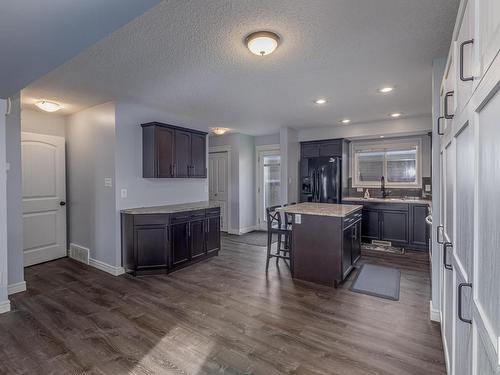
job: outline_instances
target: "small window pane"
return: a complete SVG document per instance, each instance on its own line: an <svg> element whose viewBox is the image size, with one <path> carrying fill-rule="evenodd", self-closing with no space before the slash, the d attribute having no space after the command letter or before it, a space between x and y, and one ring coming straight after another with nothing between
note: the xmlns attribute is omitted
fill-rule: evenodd
<svg viewBox="0 0 500 375"><path fill-rule="evenodd" d="M416 149L407 150L389 151L386 153L387 161L387 181L397 183L416 183L416 160L417 156Z"/></svg>
<svg viewBox="0 0 500 375"><path fill-rule="evenodd" d="M263 173L264 195L264 213L266 207L274 206L280 204L280 181L281 177L280 160L280 155L272 155L270 156L263 156Z"/></svg>
<svg viewBox="0 0 500 375"><path fill-rule="evenodd" d="M358 160L358 180L361 182L379 182L383 175L384 157L384 152L359 152L357 160Z"/></svg>

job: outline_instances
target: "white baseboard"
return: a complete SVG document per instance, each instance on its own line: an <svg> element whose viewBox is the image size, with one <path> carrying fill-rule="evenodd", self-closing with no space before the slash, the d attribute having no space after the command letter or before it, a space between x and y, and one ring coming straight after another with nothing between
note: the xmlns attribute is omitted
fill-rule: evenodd
<svg viewBox="0 0 500 375"><path fill-rule="evenodd" d="M432 302L431 300L430 303L430 320L436 322L440 322L441 320L441 315L439 310L435 309L433 309Z"/></svg>
<svg viewBox="0 0 500 375"><path fill-rule="evenodd" d="M89 261L89 265L100 270L108 273L114 276L118 276L124 274L125 272L124 268L122 267L113 266L101 261L94 259L90 258Z"/></svg>
<svg viewBox="0 0 500 375"><path fill-rule="evenodd" d="M26 291L26 283L27 282L23 281L18 283L8 285L8 295L11 295L17 293Z"/></svg>
<svg viewBox="0 0 500 375"><path fill-rule="evenodd" d="M4 301L0 302L0 314L4 313L9 312L11 308L9 300Z"/></svg>
<svg viewBox="0 0 500 375"><path fill-rule="evenodd" d="M254 231L258 229L258 226L250 226L252 227L240 228L235 234L241 235L244 234Z"/></svg>

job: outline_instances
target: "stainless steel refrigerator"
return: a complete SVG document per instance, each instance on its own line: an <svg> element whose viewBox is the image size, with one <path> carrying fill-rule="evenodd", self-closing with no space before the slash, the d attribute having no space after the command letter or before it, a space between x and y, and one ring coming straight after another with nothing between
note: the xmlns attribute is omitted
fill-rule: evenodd
<svg viewBox="0 0 500 375"><path fill-rule="evenodd" d="M341 199L341 158L337 157L319 157L315 158L302 159L300 163L301 187L300 185L301 202L336 203L340 203Z"/></svg>

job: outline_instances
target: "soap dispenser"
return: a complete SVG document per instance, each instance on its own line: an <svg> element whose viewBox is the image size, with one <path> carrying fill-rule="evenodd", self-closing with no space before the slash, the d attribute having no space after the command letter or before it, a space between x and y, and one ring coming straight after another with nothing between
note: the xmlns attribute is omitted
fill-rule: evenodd
<svg viewBox="0 0 500 375"><path fill-rule="evenodd" d="M364 199L368 199L370 198L370 194L368 189L366 189L364 195Z"/></svg>

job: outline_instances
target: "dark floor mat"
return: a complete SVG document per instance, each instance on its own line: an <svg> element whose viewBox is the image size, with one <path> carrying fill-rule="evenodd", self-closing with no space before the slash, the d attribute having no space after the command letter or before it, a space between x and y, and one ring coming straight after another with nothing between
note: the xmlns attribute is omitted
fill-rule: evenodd
<svg viewBox="0 0 500 375"><path fill-rule="evenodd" d="M399 269L390 267L386 267L368 264L364 264L360 268L351 288L353 292L370 295L377 297L398 301L400 293L400 282L401 274Z"/></svg>

